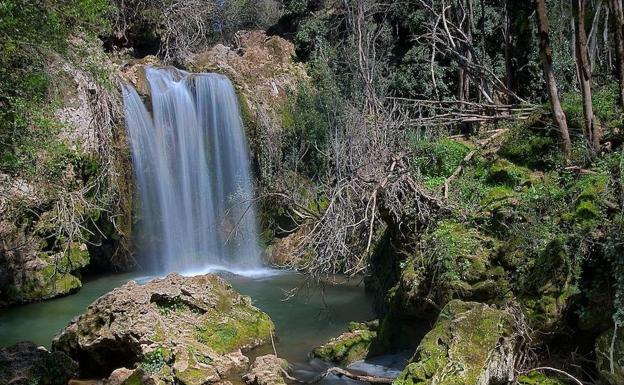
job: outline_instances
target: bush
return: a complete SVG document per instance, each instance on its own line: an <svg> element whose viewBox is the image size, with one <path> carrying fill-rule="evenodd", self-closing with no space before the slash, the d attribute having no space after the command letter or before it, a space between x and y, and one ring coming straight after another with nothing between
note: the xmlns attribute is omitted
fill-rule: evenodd
<svg viewBox="0 0 624 385"><path fill-rule="evenodd" d="M288 103L284 107L282 111L282 124L285 130L283 146L287 164L289 169L299 172L310 178L316 178L327 170L326 157L321 152L326 147L329 139L329 132L328 123L324 113L325 108L322 97L307 85L303 85L290 94Z"/></svg>
<svg viewBox="0 0 624 385"><path fill-rule="evenodd" d="M2 146L0 150L0 170L12 174L31 171L36 157L41 155L42 150L47 149L52 135L59 126L50 118L51 112L46 97L50 80L45 69L45 60L54 52L64 52L67 47L67 40L70 34L83 26L95 31L104 31L108 28L107 18L110 7L107 0L82 0L34 2L27 0L0 0L0 35L4 36L0 49L0 142ZM63 152L59 147L51 149L47 162L54 161L54 156Z"/></svg>
<svg viewBox="0 0 624 385"><path fill-rule="evenodd" d="M447 138L418 140L420 139L413 137L410 143L413 154L412 163L417 166L419 174L423 177L425 184L429 187L436 187L444 183L444 180L450 176L460 164L469 151L468 147L456 141Z"/></svg>

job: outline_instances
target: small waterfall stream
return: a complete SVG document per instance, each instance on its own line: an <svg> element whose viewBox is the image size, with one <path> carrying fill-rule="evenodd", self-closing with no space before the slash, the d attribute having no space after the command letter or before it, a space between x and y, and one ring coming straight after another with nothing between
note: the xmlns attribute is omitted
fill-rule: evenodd
<svg viewBox="0 0 624 385"><path fill-rule="evenodd" d="M146 77L150 86L151 106L146 106L136 90L131 85L125 85L123 91L126 121L131 147L138 192L139 234L138 246L140 261L153 271L164 272L179 271L183 272L206 271L215 268L230 270L253 270L261 267L261 262L247 144L234 88L227 77L216 74L191 74L171 68L162 69L146 68Z"/></svg>

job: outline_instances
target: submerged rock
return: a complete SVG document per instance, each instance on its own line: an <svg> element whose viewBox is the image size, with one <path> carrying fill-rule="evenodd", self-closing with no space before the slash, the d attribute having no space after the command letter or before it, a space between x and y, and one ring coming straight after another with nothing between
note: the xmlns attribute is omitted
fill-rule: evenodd
<svg viewBox="0 0 624 385"><path fill-rule="evenodd" d="M6 348L0 348L0 384L7 385L66 385L70 379L76 375L78 371L78 364L65 354L61 352L51 352L30 342L23 342Z"/></svg>
<svg viewBox="0 0 624 385"><path fill-rule="evenodd" d="M468 385L502 384L510 382L513 378L515 341L511 337L511 318L509 314L484 304L457 300L452 300L441 312L433 328L423 339L410 363L395 382L396 385L428 385L432 384L443 385L459 384Z"/></svg>
<svg viewBox="0 0 624 385"><path fill-rule="evenodd" d="M617 329L617 334L615 339L613 338L614 334L614 329L605 332L598 337L595 344L596 366L604 383L611 385L624 384L624 333ZM611 348L613 345L613 352Z"/></svg>
<svg viewBox="0 0 624 385"><path fill-rule="evenodd" d="M256 358L249 373L243 376L243 381L249 385L285 385L286 383L284 379L284 372L288 367L288 363L286 360L270 354L262 356Z"/></svg>
<svg viewBox="0 0 624 385"><path fill-rule="evenodd" d="M176 383L191 385L220 381L231 370L247 367L248 359L241 354L241 350L251 349L269 341L275 326L267 315L251 305L251 299L234 291L229 284L216 275L186 277L176 274L171 274L165 278L152 281L144 285L131 282L100 298L90 305L85 313L73 321L53 342L53 350L65 352L79 361L82 374L104 377L109 375L116 368L140 368L159 383Z"/></svg>
<svg viewBox="0 0 624 385"><path fill-rule="evenodd" d="M325 344L314 349L312 353L313 357L324 361L331 362L342 365L346 365L362 359L367 356L371 344L377 335L378 321L373 321L364 323L350 323L348 331L335 338L332 339Z"/></svg>

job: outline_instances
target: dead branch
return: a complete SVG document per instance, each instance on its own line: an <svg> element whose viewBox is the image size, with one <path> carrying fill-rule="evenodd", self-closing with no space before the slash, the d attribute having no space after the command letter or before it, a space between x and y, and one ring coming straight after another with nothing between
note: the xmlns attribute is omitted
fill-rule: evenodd
<svg viewBox="0 0 624 385"><path fill-rule="evenodd" d="M291 376L284 370L282 372L286 377L288 379L295 382L303 384L315 384L319 382L329 375L332 374L337 375L341 377L343 376L351 379L364 382L368 382L374 384L391 384L394 380L393 378L383 377L378 376L360 375L338 367L331 367L322 373L312 379L307 381L301 380Z"/></svg>
<svg viewBox="0 0 624 385"><path fill-rule="evenodd" d="M545 370L547 371L551 371L564 376L568 378L574 382L579 385L585 385L580 380L568 373L562 370L550 367L537 367L524 372L526 374L536 371L541 371Z"/></svg>
<svg viewBox="0 0 624 385"><path fill-rule="evenodd" d="M448 199L448 194L450 185L462 172L464 168L472 159L478 150L479 150L486 146L494 140L509 130L503 129L497 131L492 135L486 139L478 143L478 148L471 151L464 157L458 166L452 174L445 180L443 188L443 194L445 199Z"/></svg>

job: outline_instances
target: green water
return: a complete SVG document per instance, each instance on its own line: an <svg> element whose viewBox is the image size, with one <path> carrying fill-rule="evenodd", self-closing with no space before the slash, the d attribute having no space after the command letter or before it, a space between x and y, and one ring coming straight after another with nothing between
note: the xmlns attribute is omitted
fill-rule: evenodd
<svg viewBox="0 0 624 385"><path fill-rule="evenodd" d="M238 291L251 297L255 305L270 315L276 325L278 335L277 348L279 355L293 362L304 362L311 349L343 331L349 321L363 321L373 318L371 303L358 281L342 282L338 284L312 285L306 284L304 277L293 272L284 272L277 275L255 279L231 275L224 276ZM122 274L106 276L88 280L79 292L70 296L34 304L20 306L0 311L0 346L6 346L26 340L49 347L54 336L66 326L72 318L82 313L90 303L100 296L132 279L143 282L150 278L139 277L135 274ZM288 299L287 292L297 288L297 294Z"/></svg>

